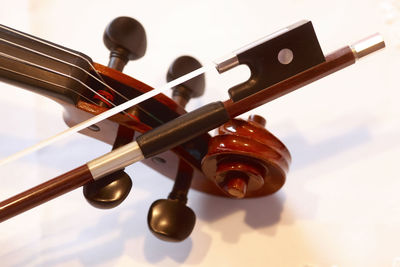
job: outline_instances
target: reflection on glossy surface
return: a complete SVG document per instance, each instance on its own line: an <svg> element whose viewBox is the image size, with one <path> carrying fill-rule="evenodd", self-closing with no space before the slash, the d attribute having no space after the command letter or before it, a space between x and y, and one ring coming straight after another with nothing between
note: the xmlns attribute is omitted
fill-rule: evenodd
<svg viewBox="0 0 400 267"><path fill-rule="evenodd" d="M132 182L129 176L123 171L118 171L105 177L99 180L91 182L83 187L83 192L86 199L91 205L97 208L106 209L113 208L119 205L128 195L132 187Z"/></svg>
<svg viewBox="0 0 400 267"><path fill-rule="evenodd" d="M289 152L282 142L281 142L263 127L267 121L259 115L253 115L246 121L238 119L232 120L218 128L218 135L211 138L208 152L202 162L202 169L206 176L215 182L219 187L223 191L229 196L233 198L256 197L271 194L278 190L283 186L289 166L291 160Z"/></svg>

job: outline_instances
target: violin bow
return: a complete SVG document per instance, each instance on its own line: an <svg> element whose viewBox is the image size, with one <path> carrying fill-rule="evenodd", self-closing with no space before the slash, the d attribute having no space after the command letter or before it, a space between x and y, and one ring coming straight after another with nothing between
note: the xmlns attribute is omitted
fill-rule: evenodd
<svg viewBox="0 0 400 267"><path fill-rule="evenodd" d="M181 116L139 136L135 141L120 147L81 166L10 198L0 203L0 222L8 219L23 212L86 184L91 182L100 180L107 175L120 170L129 165L158 154L180 145L223 124L241 114L291 92L310 83L353 64L359 59L378 50L382 49L385 45L381 36L376 34L324 56L310 21L301 21L238 50L234 52L226 58L216 63L215 68L221 73L229 70L241 64L245 64L249 66L251 73L249 80L234 87L229 90L230 99L211 103Z"/></svg>

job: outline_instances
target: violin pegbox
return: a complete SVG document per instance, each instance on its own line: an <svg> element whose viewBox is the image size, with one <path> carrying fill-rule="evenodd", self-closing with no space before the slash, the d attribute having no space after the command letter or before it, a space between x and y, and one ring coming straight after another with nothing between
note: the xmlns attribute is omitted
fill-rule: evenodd
<svg viewBox="0 0 400 267"><path fill-rule="evenodd" d="M205 175L210 179L228 196L234 198L255 197L271 194L279 190L284 184L291 160L290 153L283 143L268 131L264 128L266 123L265 119L257 115L249 117L247 121L239 119L234 119L219 127L217 131L217 135L211 138L209 142L208 154L202 159L202 169Z"/></svg>
<svg viewBox="0 0 400 267"><path fill-rule="evenodd" d="M156 237L165 241L178 242L185 240L191 233L195 225L196 217L192 209L186 205L188 192L192 183L193 173L193 167L188 164L183 160L180 159L177 170L173 188L167 199L160 199L155 201L149 209L147 219L148 226L150 230ZM203 74L170 89L173 89L172 97L175 102L184 108L189 100L203 95L205 88L205 75ZM202 67L201 63L191 56L181 56L175 60L169 67L166 78L168 82L199 68Z"/></svg>
<svg viewBox="0 0 400 267"><path fill-rule="evenodd" d="M135 60L145 55L147 43L146 34L142 25L135 19L128 17L117 17L107 26L104 32L103 39L105 45L110 51L110 58L108 66L121 72L129 60ZM83 193L86 200L93 206L97 208L106 209L113 208L119 205L128 195L132 187L132 181L129 175L122 169L106 176L100 181L93 181L83 186ZM135 132L129 128L119 125L117 134L113 146L112 150L133 141ZM109 101L113 102L115 92L105 88L98 92L101 96ZM97 95L95 95L95 100L99 106L109 106L109 103ZM132 108L127 111L132 115L136 112L135 108Z"/></svg>

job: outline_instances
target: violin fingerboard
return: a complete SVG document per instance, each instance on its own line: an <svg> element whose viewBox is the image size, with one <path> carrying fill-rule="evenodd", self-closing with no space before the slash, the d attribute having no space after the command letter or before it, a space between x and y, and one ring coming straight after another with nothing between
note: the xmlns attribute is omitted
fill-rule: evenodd
<svg viewBox="0 0 400 267"><path fill-rule="evenodd" d="M16 82L26 88L35 92L60 99L75 102L79 95L85 89L84 85L89 72L92 68L92 62L90 58L83 54L25 33L0 25L0 77L7 82Z"/></svg>

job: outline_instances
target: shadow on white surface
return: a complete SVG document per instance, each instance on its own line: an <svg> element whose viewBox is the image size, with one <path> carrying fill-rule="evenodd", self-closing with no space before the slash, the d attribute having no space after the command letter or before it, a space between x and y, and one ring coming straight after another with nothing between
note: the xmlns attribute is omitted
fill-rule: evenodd
<svg viewBox="0 0 400 267"><path fill-rule="evenodd" d="M52 214L49 221L39 216L41 233L36 238L23 243L23 247L18 247L1 255L4 260L16 267L23 266L56 266L70 263L74 266L107 266L108 262L117 262L121 257L129 260L122 265L128 264L130 258L141 259L145 262L160 263L166 260L178 263L190 262L196 264L202 262L211 245L212 239L208 234L203 233L195 227L196 237L196 253L193 253L193 244L192 237L180 243L173 243L162 241L154 237L147 228L146 217L148 209L155 196L150 195L128 204L129 200L112 210L95 210L81 199L83 204L74 214L68 208L60 218ZM38 215L42 215L40 211L36 210ZM59 201L69 201L65 198ZM73 195L74 202L77 198Z"/></svg>
<svg viewBox="0 0 400 267"><path fill-rule="evenodd" d="M92 225L81 230L76 236L65 242L57 242L56 237L59 233L50 233L45 230L41 240L46 246L41 248L40 252L40 256L32 254L27 257L21 258L12 266L55 266L70 261L78 261L84 266L93 265L97 265L119 257L123 254L126 242L131 238L137 237L141 235L140 229L133 227L131 222L135 216L131 216L122 222L119 220L118 213L112 212L115 214L106 214L102 216ZM46 229L47 223L49 227L57 223L53 221L51 222L43 222L43 228ZM67 232L73 233L74 229L63 229ZM6 258L11 257L10 253L3 256ZM26 246L31 246L36 244L29 244ZM64 241L66 238L60 238ZM15 251L16 255L19 252Z"/></svg>
<svg viewBox="0 0 400 267"><path fill-rule="evenodd" d="M371 135L369 132L369 127L366 125L359 125L343 133L328 137L328 138L316 143L309 143L302 135L292 135L284 138L285 143L289 144L294 147L292 154L293 162L291 166L291 171L296 171L316 164L322 161L327 160L332 157L337 156L369 142L371 139Z"/></svg>
<svg viewBox="0 0 400 267"><path fill-rule="evenodd" d="M277 230L278 224L289 224L291 220L290 218L283 219L281 215L283 211L283 207L285 200L285 193L281 191L272 195L265 197L252 199L236 200L205 195L202 199L199 199L196 211L197 216L202 220L209 223L209 227L213 228L217 232L222 236L223 241L230 243L236 243L240 241L240 236L255 230L261 233L265 234L269 236L274 236ZM242 221L238 216L231 220L228 218L239 213L244 213L244 217ZM243 226L241 226L243 222L249 227L247 232ZM216 223L221 220L229 220L229 223ZM239 227L241 231L237 231Z"/></svg>

